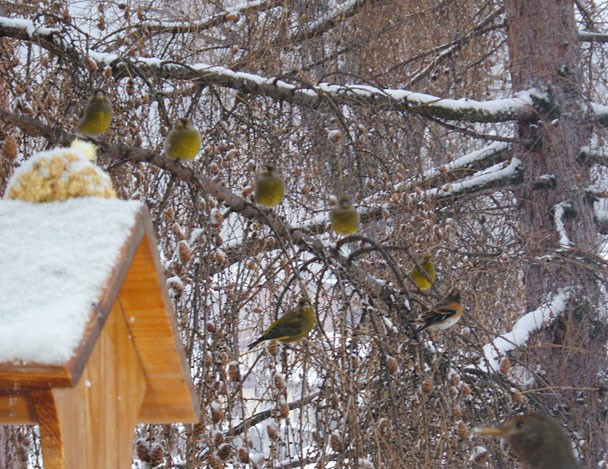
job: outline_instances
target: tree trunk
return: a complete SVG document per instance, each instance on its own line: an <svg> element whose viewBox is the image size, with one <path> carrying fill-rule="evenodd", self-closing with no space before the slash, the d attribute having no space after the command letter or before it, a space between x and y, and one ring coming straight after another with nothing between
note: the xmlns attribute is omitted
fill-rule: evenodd
<svg viewBox="0 0 608 469"><path fill-rule="evenodd" d="M556 204L570 204L563 220L569 240L581 250L591 250L597 241L597 231L594 224L592 206L586 202L584 191L588 177L588 168L576 164L576 158L582 146L588 143L590 135L589 126L584 124L585 102L580 89L581 78L578 43L573 4L570 0L540 0L532 2L525 0L507 0L508 32L512 80L515 91L535 88L547 94L549 100L537 122L519 122L519 136L527 142L516 146L516 156L524 162L526 183L520 195L521 204L521 228L533 255L543 255L559 247L559 238L554 218ZM547 265L532 265L525 279L529 309L537 307L545 293L564 284L560 281L556 282L553 273L546 275ZM556 185L541 183L540 177L546 175L554 176Z"/></svg>
<svg viewBox="0 0 608 469"><path fill-rule="evenodd" d="M598 321L596 303L597 282L581 262L574 261L582 253L592 253L597 241L597 229L594 223L592 206L585 197L585 189L589 183L589 169L576 161L581 147L589 143L591 126L585 124L586 100L583 94L577 31L572 0L506 0L511 73L514 91L535 88L548 97L540 109L537 122L519 121L519 136L524 142L515 146L515 156L523 161L525 169L525 181L519 194L520 226L528 252L529 266L524 278L528 310L537 309L546 295L567 286L573 289L567 313L537 338L538 350L530 349L537 356L530 362L543 364L539 386L555 386L556 390L542 395L547 407L570 412L572 429L578 429L584 434L598 434L598 440L586 444L598 446L586 453L597 455L597 461L585 461L590 468L601 459L601 447L607 433L602 416L607 404L601 398L599 377L607 365L603 349L606 339L605 325ZM559 205L564 208L562 237L554 213ZM584 425L589 425L589 431L583 431Z"/></svg>

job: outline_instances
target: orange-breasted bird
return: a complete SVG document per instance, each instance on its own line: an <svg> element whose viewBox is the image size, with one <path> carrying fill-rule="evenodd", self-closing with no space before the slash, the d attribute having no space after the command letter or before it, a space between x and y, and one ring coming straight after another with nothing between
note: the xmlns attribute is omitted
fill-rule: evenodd
<svg viewBox="0 0 608 469"><path fill-rule="evenodd" d="M460 292L454 290L447 296L432 307L432 309L421 317L409 322L420 325L415 331L418 333L426 329L430 331L447 329L459 321L463 312L463 307Z"/></svg>

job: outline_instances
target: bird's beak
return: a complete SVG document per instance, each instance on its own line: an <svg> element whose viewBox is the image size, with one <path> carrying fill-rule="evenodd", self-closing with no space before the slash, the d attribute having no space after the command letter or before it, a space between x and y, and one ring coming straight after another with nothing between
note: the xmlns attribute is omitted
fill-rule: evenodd
<svg viewBox="0 0 608 469"><path fill-rule="evenodd" d="M502 428L498 427L475 427L471 430L474 434L475 433L492 436L496 436L501 437L505 435L505 431Z"/></svg>

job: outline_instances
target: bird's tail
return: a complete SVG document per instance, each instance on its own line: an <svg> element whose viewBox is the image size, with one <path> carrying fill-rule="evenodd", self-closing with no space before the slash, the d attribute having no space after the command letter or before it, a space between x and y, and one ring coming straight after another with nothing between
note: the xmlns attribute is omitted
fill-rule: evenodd
<svg viewBox="0 0 608 469"><path fill-rule="evenodd" d="M258 339L250 344L249 343L248 350L254 349L253 348L264 340L263 338L260 338Z"/></svg>

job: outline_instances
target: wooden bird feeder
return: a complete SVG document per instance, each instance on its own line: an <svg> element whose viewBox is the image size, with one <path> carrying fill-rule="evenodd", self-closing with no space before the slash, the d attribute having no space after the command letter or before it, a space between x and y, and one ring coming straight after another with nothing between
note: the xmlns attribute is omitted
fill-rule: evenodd
<svg viewBox="0 0 608 469"><path fill-rule="evenodd" d="M129 468L133 460L134 426L139 423L193 423L198 421L198 409L184 352L178 335L175 318L168 295L147 210L142 204L112 199L72 199L65 202L34 204L18 201L0 201L0 298L8 297L9 305L0 306L0 424L39 424L45 468ZM82 329L68 358L62 361L50 352L50 357L45 356L44 341L51 337L50 345L62 341L62 328L71 326L78 315L82 315ZM95 271L103 259L108 264L95 288L88 290L93 296L84 302L86 311L70 311L70 295L82 297L78 281ZM43 286L53 291L68 283L67 301L56 305L30 299ZM44 270L41 275L20 275L36 278L38 283L59 280L56 288L32 284L32 278L18 278L21 268L36 262L35 271ZM82 246L77 242L54 242L52 238L68 232L75 239L82 235ZM43 320L55 325L37 330L37 323ZM20 315L24 318L7 329L4 325ZM36 310L43 307L45 316L36 320ZM2 289L22 289L17 296ZM106 230L113 232L112 243L108 242ZM60 313L57 321L47 316ZM11 355L13 348L24 356Z"/></svg>

